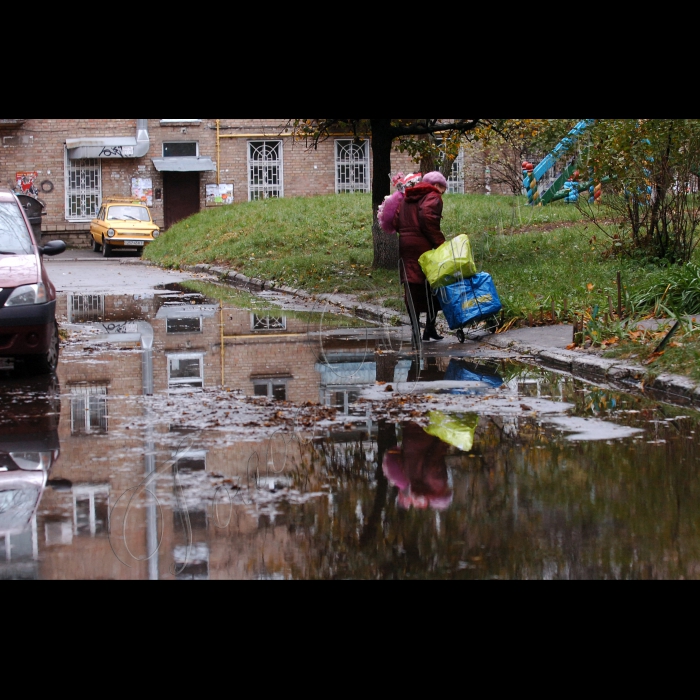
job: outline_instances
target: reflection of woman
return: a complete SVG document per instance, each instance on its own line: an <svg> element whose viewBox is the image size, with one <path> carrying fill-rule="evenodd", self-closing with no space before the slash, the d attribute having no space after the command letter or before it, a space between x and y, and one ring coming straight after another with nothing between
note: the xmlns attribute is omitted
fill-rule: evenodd
<svg viewBox="0 0 700 700"><path fill-rule="evenodd" d="M449 507L453 499L453 494L449 484L445 457L449 447L438 438L428 435L421 426L411 423L404 427L402 447L389 450L384 457L383 470L388 480L399 489L399 506L405 509L414 508L422 510L429 508L443 510Z"/></svg>
<svg viewBox="0 0 700 700"><path fill-rule="evenodd" d="M404 198L394 218L394 228L400 233L400 250L402 282L405 286L407 305L410 313L410 300L415 308L416 321L423 312L427 317L423 341L440 340L444 339L437 334L435 323L440 308L438 299L432 295L429 285L418 261L423 254L440 246L445 243L445 238L441 231L441 223L443 208L442 195L447 191L447 181L440 172L431 172L423 177L422 183L405 190Z"/></svg>

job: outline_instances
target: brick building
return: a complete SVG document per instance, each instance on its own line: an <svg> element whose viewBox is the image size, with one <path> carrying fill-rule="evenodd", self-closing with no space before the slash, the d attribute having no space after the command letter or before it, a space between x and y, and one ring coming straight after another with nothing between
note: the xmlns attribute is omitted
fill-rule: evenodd
<svg viewBox="0 0 700 700"><path fill-rule="evenodd" d="M282 119L0 119L0 185L33 193L47 205L42 230L47 238L62 237L72 245L88 244L89 221L96 215L102 198L112 196L147 197L156 222L164 228L207 207L271 197L308 196L371 190L371 143L356 143L340 134L321 144L317 150L308 149L305 143L293 141ZM416 166L407 155L395 154L394 170L412 171ZM453 185L459 192L464 187L458 176Z"/></svg>

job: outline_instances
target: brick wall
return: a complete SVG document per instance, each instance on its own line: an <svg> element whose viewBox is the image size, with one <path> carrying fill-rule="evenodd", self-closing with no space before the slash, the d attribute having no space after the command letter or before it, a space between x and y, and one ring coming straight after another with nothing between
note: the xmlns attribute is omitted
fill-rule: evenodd
<svg viewBox="0 0 700 700"><path fill-rule="evenodd" d="M86 137L132 137L136 135L136 119L30 119L18 127L0 126L0 185L14 188L16 172L37 172L41 198L46 204L47 215L43 224L45 240L62 238L76 247L90 246L89 222L68 221L66 217L66 165L65 144L67 139ZM204 119L197 125L183 123L164 124L158 119L149 119L151 146L145 158L101 159L102 196L131 196L131 178L150 178L162 196L154 202L152 213L158 225L164 226L164 207L168 194L163 187L163 175L156 171L152 158L162 157L164 142L198 141L200 156L211 158L215 162L220 159L221 183L234 185L236 203L248 201L248 150L250 140L277 139L284 128L284 119L241 120L221 119L222 138L217 152L216 119ZM290 138L283 138L284 195L288 197L321 195L335 193L335 138L324 142L315 150ZM395 153L393 171L410 172L418 168L406 154ZM200 207L206 207L206 184L216 184L217 172L204 172L200 179Z"/></svg>

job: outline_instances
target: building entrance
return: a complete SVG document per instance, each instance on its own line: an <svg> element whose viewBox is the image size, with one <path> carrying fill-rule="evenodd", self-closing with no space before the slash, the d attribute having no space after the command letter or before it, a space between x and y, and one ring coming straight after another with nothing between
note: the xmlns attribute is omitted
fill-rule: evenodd
<svg viewBox="0 0 700 700"><path fill-rule="evenodd" d="M180 221L200 211L200 172L165 172L163 185L164 191L164 204L165 226L167 230Z"/></svg>

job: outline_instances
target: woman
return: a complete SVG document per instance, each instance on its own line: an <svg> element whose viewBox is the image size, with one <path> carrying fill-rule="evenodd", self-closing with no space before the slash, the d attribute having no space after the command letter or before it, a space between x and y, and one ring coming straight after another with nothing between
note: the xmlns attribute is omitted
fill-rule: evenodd
<svg viewBox="0 0 700 700"><path fill-rule="evenodd" d="M417 339L420 333L420 314L426 313L426 326L423 338L424 342L444 340L438 335L435 325L437 313L440 309L439 300L434 296L418 261L423 254L440 246L445 243L445 238L441 231L441 223L443 208L442 196L447 190L447 179L439 172L431 172L424 176L421 183L405 190L403 199L394 218L394 225L400 236L401 281L405 286L406 304L413 324L418 322L418 328L413 328ZM415 311L415 320L411 311L412 306Z"/></svg>

